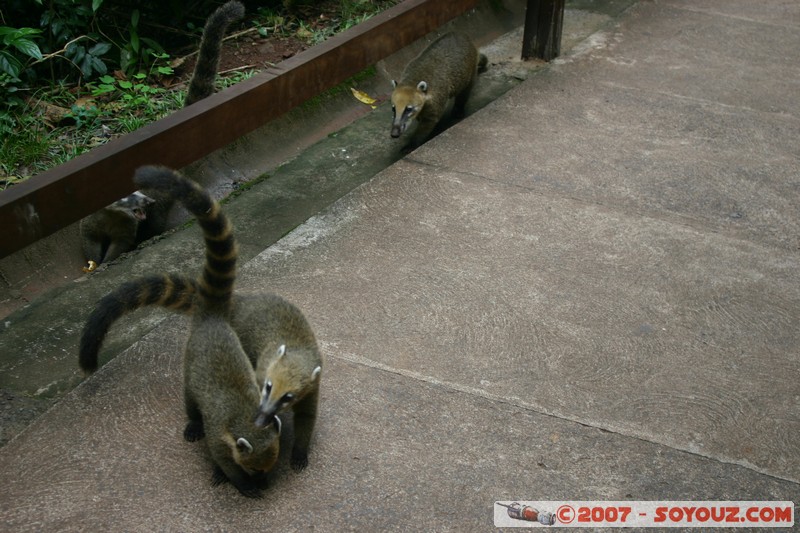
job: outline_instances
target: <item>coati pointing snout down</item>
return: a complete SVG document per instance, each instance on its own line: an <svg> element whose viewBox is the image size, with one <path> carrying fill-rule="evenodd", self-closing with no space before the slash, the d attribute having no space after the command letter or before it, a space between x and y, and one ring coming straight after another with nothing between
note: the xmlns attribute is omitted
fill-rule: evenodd
<svg viewBox="0 0 800 533"><path fill-rule="evenodd" d="M79 364L85 372L97 370L99 350L108 331L117 319L127 313L144 306L157 305L174 311L196 315L202 312L204 300L228 302L218 316L224 316L256 374L259 394L252 406L251 419L257 426L269 425L274 419L274 414L288 409L294 413L295 435L291 461L293 469L302 469L308 464L308 450L316 419L322 359L312 329L300 310L276 294L233 294L235 275L235 254L221 254L214 251L217 244L206 235L207 261L202 278L197 280L178 274L155 275L127 282L100 300L85 324L80 343ZM152 182L155 178L143 179L149 176L175 176L173 180L190 181L163 167L144 167L137 171L137 183ZM202 216L190 208L206 231Z"/></svg>
<svg viewBox="0 0 800 533"><path fill-rule="evenodd" d="M197 184L164 167L140 167L134 178L136 185L164 192L181 202L198 219L206 244L206 258L201 276L196 281L180 275L153 276L128 282L101 300L87 321L81 341L79 361L81 368L90 372L97 368L97 350L106 331L120 315L139 306L153 304L184 311L192 309L192 322L184 356L184 397L188 422L184 431L185 440L192 441L205 437L211 457L215 464L214 484L228 479L244 496L260 497L259 478L272 469L279 453L280 420L274 416L258 425L254 422L261 400L261 389L257 383L254 368L228 318L231 313L237 249L231 225L218 204Z"/></svg>
<svg viewBox="0 0 800 533"><path fill-rule="evenodd" d="M391 137L396 138L403 134L415 118L417 122L417 128L405 149L410 150L417 147L426 140L443 117L450 99L454 97L453 115L457 117L463 116L466 104L478 72L485 70L488 60L484 54L479 53L469 37L461 33L451 32L439 37L406 66L399 81L391 80L394 88L391 96L393 117Z"/></svg>

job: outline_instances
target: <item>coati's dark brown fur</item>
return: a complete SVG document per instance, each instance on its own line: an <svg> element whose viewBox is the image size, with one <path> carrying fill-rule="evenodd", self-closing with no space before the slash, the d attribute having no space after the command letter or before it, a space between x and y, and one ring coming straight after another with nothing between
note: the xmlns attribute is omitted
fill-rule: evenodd
<svg viewBox="0 0 800 533"><path fill-rule="evenodd" d="M133 250L136 245L164 232L167 228L169 214L174 202L171 197L156 190L142 190L119 200L82 220L80 226L80 234L85 258L99 264L113 260L123 253ZM214 93L222 40L229 25L245 16L245 8L238 0L232 0L217 8L207 19L200 45L194 72L190 81L185 103L186 107ZM142 200L142 195L150 201ZM130 206L137 207L134 212Z"/></svg>
<svg viewBox="0 0 800 533"><path fill-rule="evenodd" d="M219 65L220 54L223 37L229 25L243 17L245 13L245 6L237 0L230 0L215 10L209 17L204 28L194 72L190 82L184 106L188 106L211 95L215 92L215 82Z"/></svg>
<svg viewBox="0 0 800 533"><path fill-rule="evenodd" d="M475 81L478 71L485 70L488 61L486 56L478 51L467 35L451 31L439 37L406 66L399 81L393 81L394 89L391 96L393 117L391 137L398 138L416 118L417 126L405 150L414 149L426 140L443 117L450 99L454 99L452 114L457 117L463 116L466 104Z"/></svg>
<svg viewBox="0 0 800 533"><path fill-rule="evenodd" d="M291 462L294 469L303 469L308 463L308 450L316 418L322 360L312 329L300 310L276 294L231 294L235 272L231 263L217 263L212 277L207 268L202 280L194 280L182 275L167 274L138 279L125 284L102 299L87 320L81 340L79 362L82 369L91 372L97 368L99 350L106 334L115 321L124 314L147 305L156 305L179 312L197 314L202 300L198 295L222 285L222 296L230 299L230 307L225 313L226 320L235 333L256 374L261 393L258 403L261 409L254 419L258 426L268 425L276 413L289 409L294 413L295 436ZM283 345L283 356L279 357L278 350ZM214 264L215 260L208 259L206 264Z"/></svg>
<svg viewBox="0 0 800 533"><path fill-rule="evenodd" d="M148 215L147 210L157 201L139 191L136 191L104 208L81 220L79 228L83 253L86 261L93 261L98 265L104 262L112 261L124 253L133 249L137 242L136 236L140 225L144 223Z"/></svg>
<svg viewBox="0 0 800 533"><path fill-rule="evenodd" d="M216 466L214 481L230 480L242 494L251 497L260 496L259 479L274 466L279 450L280 420L273 416L262 424L255 424L254 419L258 416L261 393L252 364L228 320L231 311L237 252L232 226L218 204L199 185L164 167L143 167L137 170L134 180L137 185L162 191L179 200L197 219L203 231L206 247L206 258L201 276L196 280L172 274L142 278L127 283L101 300L88 319L81 340L79 364L88 373L97 369L97 353L104 334L119 316L142 305L159 305L179 311L192 312L192 324L184 356L184 379L185 407L189 421L183 435L190 442L206 436L209 452Z"/></svg>

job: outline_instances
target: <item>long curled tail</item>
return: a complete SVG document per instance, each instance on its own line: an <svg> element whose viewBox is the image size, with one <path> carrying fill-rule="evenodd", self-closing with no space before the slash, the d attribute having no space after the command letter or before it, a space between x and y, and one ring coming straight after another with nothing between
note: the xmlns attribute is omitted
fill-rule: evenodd
<svg viewBox="0 0 800 533"><path fill-rule="evenodd" d="M230 221L222 211L220 205L199 185L193 181L166 167L158 166L146 166L138 168L134 176L134 181L138 187L155 189L167 192L174 198L181 202L197 219L203 231L206 248L206 257L202 275L198 281L198 291L207 309L217 312L225 312L229 308L236 274L237 246Z"/></svg>
<svg viewBox="0 0 800 533"><path fill-rule="evenodd" d="M196 281L181 275L173 274L164 274L145 277L127 282L101 299L90 315L84 327L80 341L79 362L81 369L88 373L94 372L98 366L98 353L108 331L116 320L125 314L145 306L156 305L179 312L190 312L196 304L195 294L199 291Z"/></svg>
<svg viewBox="0 0 800 533"><path fill-rule="evenodd" d="M199 48L198 57L185 101L186 106L203 99L214 93L214 84L219 66L219 62L222 40L228 26L244 16L245 10L243 4L236 0L232 0L227 2L212 13L207 20Z"/></svg>

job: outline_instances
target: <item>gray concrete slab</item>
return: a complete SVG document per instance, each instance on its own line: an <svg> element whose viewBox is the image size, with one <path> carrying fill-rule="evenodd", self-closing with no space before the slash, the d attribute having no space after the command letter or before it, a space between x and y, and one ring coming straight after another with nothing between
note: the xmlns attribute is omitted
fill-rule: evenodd
<svg viewBox="0 0 800 533"><path fill-rule="evenodd" d="M361 359L496 397L546 413L739 464L790 480L800 480L800 420L796 419L800 301L800 272L797 255L665 221L572 200L544 196L528 189L406 161L397 164L337 204L336 209L312 220L256 258L244 279L269 281L279 293L288 293L318 323L319 335L337 353L354 354Z"/></svg>
<svg viewBox="0 0 800 533"><path fill-rule="evenodd" d="M391 112L386 102L391 91L390 77L397 77L407 61L420 51L421 42L382 61L376 69L389 76L376 75L359 79L356 86L384 102L374 111L351 96L348 84L322 96L182 171L208 187L214 197L225 197L227 212L236 225L242 264L310 217L402 157L400 143L389 140ZM75 363L75 349L83 323L97 299L130 277L161 271L194 272L202 262L202 241L180 229L156 238L89 275L81 273L75 230L70 238L51 236L35 252L32 247L0 262L0 279L9 286L0 286L0 315L4 326L0 331L0 446L82 380ZM492 58L492 71L481 76L466 109L471 114L521 82L530 70L543 67L543 63L521 63L517 56L521 32L512 32L511 36L493 41L488 52ZM505 0L467 14L446 26L468 32L481 41L521 21L522 0ZM105 361L115 356L160 322L164 314L147 312L124 318L109 337L100 358ZM565 24L572 45L609 22L609 16L570 10L571 16ZM21 276L35 297L17 292L12 298L6 289L15 287ZM189 214L177 207L172 214L177 224L185 222ZM16 274L12 276L5 263L13 263ZM633 1L612 2L616 9ZM71 253L73 261L64 259L63 253ZM356 123L342 127L360 115Z"/></svg>
<svg viewBox="0 0 800 533"><path fill-rule="evenodd" d="M262 500L243 499L230 485L211 487L211 469L201 444L183 442L180 354L187 324L183 319L170 319L72 393L0 453L4 489L0 499L0 520L5 531L258 531L268 526L272 531L484 531L492 529L493 503L496 499L545 497L555 499L682 499L688 494L701 499L797 499L800 495L796 484L678 450L542 414L511 401L362 361L326 341L327 366L322 393L322 408L308 469L299 475L289 469L283 455Z"/></svg>
<svg viewBox="0 0 800 533"><path fill-rule="evenodd" d="M796 131L800 113L792 99L779 96L798 79L781 52L797 45L793 4L764 2L757 18L748 3L643 2L622 15L619 24L588 38L573 55L544 70L331 205L248 262L241 271L240 291L275 290L305 309L327 357L319 424L308 470L295 475L282 459L263 501L244 500L231 486L210 487L210 468L201 446L182 442L180 352L188 323L170 317L68 395L0 451L0 523L14 531L53 530L425 530L483 531L492 528L492 503L497 499L710 500L800 500L800 400L798 344L800 277ZM733 34L751 46L740 58L740 75L727 74L735 54L721 44ZM682 84L667 67L672 60L687 71ZM688 51L701 46L712 47L705 57ZM699 81L711 72L721 81Z"/></svg>
<svg viewBox="0 0 800 533"><path fill-rule="evenodd" d="M797 206L800 201L800 178L797 163L800 158L800 104L795 96L800 72L795 51L800 48L800 35L797 31L729 17L719 17L652 3L639 4L620 25L589 38L583 51L536 75L535 80L487 108L478 120L469 120L414 153L413 158L420 161L596 203L644 212L651 216L676 216L685 223L771 243L796 251L800 248ZM730 45L731 34L750 44L748 51ZM447 149L437 149L437 142L447 142Z"/></svg>

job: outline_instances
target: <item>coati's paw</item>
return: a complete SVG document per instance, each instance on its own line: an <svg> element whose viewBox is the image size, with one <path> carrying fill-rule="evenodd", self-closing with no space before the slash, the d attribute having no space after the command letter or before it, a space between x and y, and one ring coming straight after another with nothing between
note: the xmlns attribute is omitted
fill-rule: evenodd
<svg viewBox="0 0 800 533"><path fill-rule="evenodd" d="M263 496L261 489L266 486L266 476L262 474L258 474L250 476L243 480L238 482L234 482L230 480L219 466L215 466L212 478L212 486L217 486L231 482L242 495L249 498L253 498L257 499Z"/></svg>
<svg viewBox="0 0 800 533"><path fill-rule="evenodd" d="M293 449L291 458L290 463L292 469L296 471L301 471L308 466L308 455L306 450Z"/></svg>
<svg viewBox="0 0 800 533"><path fill-rule="evenodd" d="M256 472L250 476L255 486L261 489L266 489L269 484L269 477L267 473L263 472Z"/></svg>
<svg viewBox="0 0 800 533"><path fill-rule="evenodd" d="M190 421L186 426L184 430L184 439L189 442L194 442L203 438L204 436L204 430L202 422Z"/></svg>
<svg viewBox="0 0 800 533"><path fill-rule="evenodd" d="M228 482L228 479L222 469L216 466L213 473L212 480L212 486L217 486Z"/></svg>
<svg viewBox="0 0 800 533"><path fill-rule="evenodd" d="M259 499L263 497L261 489L251 478L246 481L240 482L234 484L238 491L244 496L250 498Z"/></svg>
<svg viewBox="0 0 800 533"><path fill-rule="evenodd" d="M263 494L259 488L254 486L249 486L245 487L236 487L243 496L254 499L259 499L263 498Z"/></svg>

